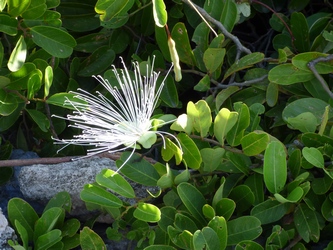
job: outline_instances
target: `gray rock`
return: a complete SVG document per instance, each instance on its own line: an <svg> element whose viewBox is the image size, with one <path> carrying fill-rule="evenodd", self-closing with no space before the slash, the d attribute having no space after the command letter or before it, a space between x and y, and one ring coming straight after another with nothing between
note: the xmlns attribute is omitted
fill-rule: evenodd
<svg viewBox="0 0 333 250"><path fill-rule="evenodd" d="M62 191L66 191L71 195L72 201L72 210L71 214L78 216L85 215L87 212L84 202L80 198L80 193L84 185L90 183L95 182L95 176L103 169L107 168L116 169L115 162L107 158L101 158L96 157L92 158L86 158L74 161L50 165L43 165L39 164L35 165L22 167L18 177L20 189L25 199L37 201L44 205L46 205L49 200L58 193Z"/></svg>
<svg viewBox="0 0 333 250"><path fill-rule="evenodd" d="M3 214L1 208L0 209L0 249L3 250L8 250L13 249L7 244L8 240L10 240L17 241L17 237L14 230L8 225L8 222L6 218Z"/></svg>

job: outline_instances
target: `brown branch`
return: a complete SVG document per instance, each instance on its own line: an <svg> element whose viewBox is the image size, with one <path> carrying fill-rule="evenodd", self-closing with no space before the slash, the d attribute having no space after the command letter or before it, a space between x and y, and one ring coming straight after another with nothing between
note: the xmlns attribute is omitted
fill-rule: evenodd
<svg viewBox="0 0 333 250"><path fill-rule="evenodd" d="M64 157L56 157L42 158L26 159L4 160L0 160L0 167L6 167L25 166L29 166L37 164L49 165L61 163L66 162L70 162L74 160L78 160L82 158L87 158L93 156L68 156ZM116 153L103 153L95 155L94 156L102 157L104 158L108 158L115 161L121 158L121 154L122 153L118 152ZM146 160L152 164L156 164L156 161L148 157L142 157Z"/></svg>

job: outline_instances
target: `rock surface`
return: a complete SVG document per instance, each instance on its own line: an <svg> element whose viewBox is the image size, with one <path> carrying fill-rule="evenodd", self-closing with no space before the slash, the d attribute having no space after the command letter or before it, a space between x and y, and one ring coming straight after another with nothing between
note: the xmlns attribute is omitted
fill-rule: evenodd
<svg viewBox="0 0 333 250"><path fill-rule="evenodd" d="M8 250L13 249L7 244L8 240L17 240L17 237L14 230L8 225L8 222L6 218L3 214L1 208L0 209L0 249L3 250Z"/></svg>

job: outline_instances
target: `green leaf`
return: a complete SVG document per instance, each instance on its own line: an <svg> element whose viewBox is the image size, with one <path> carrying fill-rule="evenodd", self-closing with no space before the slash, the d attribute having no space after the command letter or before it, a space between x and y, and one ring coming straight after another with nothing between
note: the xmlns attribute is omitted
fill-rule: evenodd
<svg viewBox="0 0 333 250"><path fill-rule="evenodd" d="M206 136L211 126L212 121L211 112L211 111L206 101L202 100L201 100L194 104L192 101L188 102L187 107L187 114L188 116L192 121L193 128L198 132L199 132L202 138Z"/></svg>
<svg viewBox="0 0 333 250"><path fill-rule="evenodd" d="M228 246L237 244L242 241L245 240L252 240L257 238L262 232L261 224L260 220L253 216L243 216L242 217L238 217L238 218L227 222L228 234L228 240L227 244Z"/></svg>
<svg viewBox="0 0 333 250"><path fill-rule="evenodd" d="M210 79L209 75L206 74L194 87L193 89L200 92L205 92L209 90L210 88Z"/></svg>
<svg viewBox="0 0 333 250"><path fill-rule="evenodd" d="M152 164L150 163L145 159L136 154L131 155L133 154L130 152L124 152L119 160L116 161L117 166L119 167L123 165L121 169L120 170L122 174L123 174L130 179L136 182L146 186L156 186L158 180L159 180L160 176ZM127 162L124 166L123 163L127 160ZM128 160L128 157L132 157L129 160Z"/></svg>
<svg viewBox="0 0 333 250"><path fill-rule="evenodd" d="M160 98L166 105L172 108L177 108L177 107L179 104L179 99L176 85L173 78L170 76L166 76L165 81L162 77L158 78L157 83L157 90L160 85L160 83L164 80L164 86L161 93Z"/></svg>
<svg viewBox="0 0 333 250"><path fill-rule="evenodd" d="M96 175L96 182L100 185L109 189L114 192L118 193L118 194L127 198L133 198L136 196L132 187L122 176L110 169L103 169L100 173Z"/></svg>
<svg viewBox="0 0 333 250"><path fill-rule="evenodd" d="M79 220L75 218L71 218L73 219L67 219L64 223L61 228L63 238L64 237L71 237L75 236L78 231L79 230L81 225Z"/></svg>
<svg viewBox="0 0 333 250"><path fill-rule="evenodd" d="M16 230L18 233L22 241L24 249L28 249L29 237L28 233L27 231L21 223L17 220L15 220L15 226Z"/></svg>
<svg viewBox="0 0 333 250"><path fill-rule="evenodd" d="M55 229L56 224L60 221L61 225L64 222L59 220L63 220L65 215L64 210L61 208L57 207L53 207L45 211L40 218L36 221L34 233L34 242L38 241L38 238L43 235L50 232L51 230Z"/></svg>
<svg viewBox="0 0 333 250"><path fill-rule="evenodd" d="M304 133L307 132L315 132L319 124L318 123L316 116L310 112L305 112L300 114L295 117L290 117L287 119L287 123L294 129L297 129Z"/></svg>
<svg viewBox="0 0 333 250"><path fill-rule="evenodd" d="M3 116L7 116L11 114L17 109L18 105L16 97L13 94L9 93L2 89L0 89L0 115Z"/></svg>
<svg viewBox="0 0 333 250"><path fill-rule="evenodd" d="M304 82L308 81L314 78L314 76L312 72L307 70L303 70L296 67L293 64L289 63L285 63L287 64L282 64L275 67L269 71L268 78L270 82L281 85L290 85L295 83Z"/></svg>
<svg viewBox="0 0 333 250"><path fill-rule="evenodd" d="M166 10L166 7L163 0L152 0L153 6L153 15L155 22L155 24L159 27L163 27L166 25L167 21L168 14Z"/></svg>
<svg viewBox="0 0 333 250"><path fill-rule="evenodd" d="M242 250L246 249L257 250L264 250L264 248L259 244L253 241L247 240L245 240L240 242L235 246L235 250Z"/></svg>
<svg viewBox="0 0 333 250"><path fill-rule="evenodd" d="M49 209L55 207L63 208L65 211L70 212L72 204L70 195L68 192L64 191L58 193L53 197L51 198L45 207L43 212L44 212Z"/></svg>
<svg viewBox="0 0 333 250"><path fill-rule="evenodd" d="M310 71L308 64L309 62L318 58L324 58L328 56L328 54L326 54L318 52L305 52L307 53L302 53L295 55L292 59L292 64L296 67L302 70L309 71ZM333 60L329 60L331 61L319 62L315 64L315 69L317 70L318 74L328 74L332 72L333 68Z"/></svg>
<svg viewBox="0 0 333 250"><path fill-rule="evenodd" d="M72 105L65 105L65 102L67 99L72 102L81 102L83 105L85 102L77 98L76 99L76 94L64 92L65 93L57 93L49 97L46 101L46 103L62 107L63 108L67 108L72 110L76 110L75 109Z"/></svg>
<svg viewBox="0 0 333 250"><path fill-rule="evenodd" d="M19 16L28 8L30 4L30 0L7 0L7 8L8 14L9 14L14 17L18 17Z"/></svg>
<svg viewBox="0 0 333 250"><path fill-rule="evenodd" d="M282 143L277 141L271 141L268 145L264 155L264 164L263 169L264 177L264 181L267 188L271 193L279 193L283 189L287 179L287 169L286 154L285 149Z"/></svg>
<svg viewBox="0 0 333 250"><path fill-rule="evenodd" d="M178 165L181 163L182 159L182 152L180 148L173 142L168 138L165 138L165 147L162 148L161 152L163 160L167 162L174 156L175 156L176 164Z"/></svg>
<svg viewBox="0 0 333 250"><path fill-rule="evenodd" d="M99 235L89 228L85 226L81 232L80 233L80 245L82 249L83 250L105 250L107 249L102 239Z"/></svg>
<svg viewBox="0 0 333 250"><path fill-rule="evenodd" d="M269 137L268 134L260 132L261 131L255 131L246 135L241 139L241 143L244 154L248 156L253 156L259 154L266 149L267 145L269 141Z"/></svg>
<svg viewBox="0 0 333 250"><path fill-rule="evenodd" d="M33 235L35 222L38 220L38 216L34 209L25 201L19 198L12 198L8 203L8 217L11 224L11 225L15 225L15 220L19 221L19 222L26 230L28 234L28 237L29 241L33 241Z"/></svg>
<svg viewBox="0 0 333 250"><path fill-rule="evenodd" d="M241 139L243 138L245 130L250 124L250 113L249 109L247 105L243 103L237 102L238 103L234 103L234 108L237 113L238 113L238 117L239 117L236 123L229 132L226 137L228 143L232 146L237 146L241 143Z"/></svg>
<svg viewBox="0 0 333 250"><path fill-rule="evenodd" d="M161 218L161 212L158 207L154 206L156 205L140 202L139 202L137 207L136 208L133 213L133 215L136 219L147 222L158 222Z"/></svg>
<svg viewBox="0 0 333 250"><path fill-rule="evenodd" d="M193 241L194 249L197 250L205 249L210 250L217 249L221 249L220 242L217 234L212 228L208 227L205 227L201 230L197 230L193 235Z"/></svg>
<svg viewBox="0 0 333 250"><path fill-rule="evenodd" d="M287 198L285 198L281 195L276 193L275 195L274 193L275 198L281 203L291 202L292 203L297 203L303 197L304 193L303 189L301 187L297 187L289 194L288 194Z"/></svg>
<svg viewBox="0 0 333 250"><path fill-rule="evenodd" d="M240 88L236 86L231 86L225 89L224 89L217 94L215 102L216 104L216 110L220 110L221 105L233 94L237 92Z"/></svg>
<svg viewBox="0 0 333 250"><path fill-rule="evenodd" d="M8 69L13 72L19 70L23 65L26 59L27 51L27 47L23 36L20 36L20 37L15 46L11 54L7 64Z"/></svg>
<svg viewBox="0 0 333 250"><path fill-rule="evenodd" d="M53 246L57 243L61 241L62 237L61 236L61 232L59 229L55 229L43 235L42 235L37 239L36 243L35 248L39 250L46 250Z"/></svg>
<svg viewBox="0 0 333 250"><path fill-rule="evenodd" d="M299 204L296 208L294 214L294 220L295 226L299 234L306 243L310 242L310 240L315 241L313 242L318 242L320 236L320 232L319 223L315 212L309 208L306 204Z"/></svg>
<svg viewBox="0 0 333 250"><path fill-rule="evenodd" d="M46 116L46 115L41 112L37 110L30 109L26 109L27 112L34 121L43 132L48 132L48 130L50 126L50 122Z"/></svg>
<svg viewBox="0 0 333 250"><path fill-rule="evenodd" d="M170 127L173 130L177 131L186 132L187 134L191 134L193 127L192 121L188 116L187 114L181 114L177 119Z"/></svg>
<svg viewBox="0 0 333 250"><path fill-rule="evenodd" d="M207 223L205 218L202 212L202 208L206 203L206 201L204 197L200 191L192 185L188 183L185 182L181 183L177 186L177 191L180 198L185 206L194 218L202 225L206 225Z"/></svg>
<svg viewBox="0 0 333 250"><path fill-rule="evenodd" d="M264 201L264 191L263 175L258 173L254 173L247 178L244 184L248 186L252 191L254 195L255 199L254 204L256 205Z"/></svg>
<svg viewBox="0 0 333 250"><path fill-rule="evenodd" d="M83 201L95 204L102 206L113 208L120 208L123 204L121 200L117 197L106 190L96 185L90 184L86 184L80 194L80 197Z"/></svg>
<svg viewBox="0 0 333 250"><path fill-rule="evenodd" d="M44 91L44 98L48 97L49 93L49 91L51 87L53 80L53 70L51 66L47 66L45 69L45 75L44 73L45 78Z"/></svg>
<svg viewBox="0 0 333 250"><path fill-rule="evenodd" d="M222 108L219 112L215 118L214 123L214 133L217 140L223 145L224 145L224 140L227 134L232 128L236 123L238 118L238 113L236 112L231 112L227 109L226 108Z"/></svg>
<svg viewBox="0 0 333 250"><path fill-rule="evenodd" d="M76 45L75 39L68 33L60 29L54 27L48 26L44 26L36 26L31 28L32 39L37 45L41 47L46 51L53 56L61 58L65 58L69 57L72 53L73 49Z"/></svg>
<svg viewBox="0 0 333 250"><path fill-rule="evenodd" d="M224 217L216 216L211 220L209 221L208 226L213 229L216 233L218 237L220 244L220 248L218 249L225 249L227 245L227 227L226 220Z"/></svg>
<svg viewBox="0 0 333 250"><path fill-rule="evenodd" d="M202 161L201 155L199 150L196 145L193 141L188 135L183 133L179 133L177 137L178 138L182 148L183 154L183 160L187 167L191 168L192 169L199 169Z"/></svg>
<svg viewBox="0 0 333 250"><path fill-rule="evenodd" d="M211 149L213 148L203 148L200 152L204 166L203 165L203 170L207 172L212 172L217 169L222 162L223 161L223 157L225 153L225 149L218 147L218 148Z"/></svg>
<svg viewBox="0 0 333 250"><path fill-rule="evenodd" d="M175 220L175 216L177 211L176 210L174 207L167 206L163 206L160 210L161 214L161 218L158 222L158 226L165 232L167 232L167 228L169 225L173 225L173 224Z"/></svg>
<svg viewBox="0 0 333 250"><path fill-rule="evenodd" d="M132 7L132 5L128 6L129 0L98 0L95 6L95 12L101 15L100 17L101 21L105 21L103 22L109 21L125 11L126 11Z"/></svg>
<svg viewBox="0 0 333 250"><path fill-rule="evenodd" d="M311 147L304 147L302 150L303 157L311 164L316 167L319 168L324 168L324 159L323 155L317 148Z"/></svg>
<svg viewBox="0 0 333 250"><path fill-rule="evenodd" d="M260 62L264 59L265 55L262 53L258 52L254 52L239 59L238 61L231 65L225 74L223 80L224 80L230 76L231 75L241 70L252 67L255 64Z"/></svg>
<svg viewBox="0 0 333 250"><path fill-rule="evenodd" d="M225 55L226 51L225 48L208 48L204 53L203 58L208 74L212 74L214 72L219 68L220 68L224 60Z"/></svg>
<svg viewBox="0 0 333 250"><path fill-rule="evenodd" d="M278 100L279 89L278 85L272 82L270 82L267 87L266 94L266 101L268 105L268 106L273 107L275 106Z"/></svg>
<svg viewBox="0 0 333 250"><path fill-rule="evenodd" d="M281 203L276 200L275 200L268 199L263 202L253 207L251 211L251 216L254 216L260 220L262 225L267 224L269 224L275 222L279 220L287 213L290 206L288 203Z"/></svg>
<svg viewBox="0 0 333 250"><path fill-rule="evenodd" d="M149 246L144 248L144 250L175 250L177 249L171 246L163 245L151 245Z"/></svg>
<svg viewBox="0 0 333 250"><path fill-rule="evenodd" d="M180 61L189 65L195 66L195 61L194 57L193 52L190 45L187 30L184 23L179 23L175 24L172 30L171 35L173 39L176 44L176 49L178 53L179 59Z"/></svg>
<svg viewBox="0 0 333 250"><path fill-rule="evenodd" d="M22 13L22 17L25 19L36 19L44 14L47 8L46 1L47 0L32 0L28 8Z"/></svg>
<svg viewBox="0 0 333 250"><path fill-rule="evenodd" d="M11 36L15 36L17 34L17 30L18 22L16 18L8 16L9 15L0 14L0 31Z"/></svg>
<svg viewBox="0 0 333 250"><path fill-rule="evenodd" d="M291 14L290 22L290 26L292 33L294 37L294 41L293 42L298 52L306 52L310 50L309 31L308 24L306 19L304 15L300 12L295 12Z"/></svg>

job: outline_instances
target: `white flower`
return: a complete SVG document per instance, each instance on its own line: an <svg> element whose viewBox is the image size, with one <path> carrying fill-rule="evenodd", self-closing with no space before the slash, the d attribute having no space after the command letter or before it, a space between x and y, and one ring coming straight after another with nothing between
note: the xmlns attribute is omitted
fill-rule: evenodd
<svg viewBox="0 0 333 250"><path fill-rule="evenodd" d="M64 119L73 122L70 126L80 129L83 132L72 139L55 140L59 144L66 144L62 149L70 144L86 146L94 146L88 150L88 156L104 152L108 152L112 153L124 150L128 148L133 148L132 154L139 143L143 148L150 148L156 141L158 135L162 136L164 144L165 144L162 134L168 134L177 140L179 147L181 147L177 139L171 134L166 132L151 130L153 127L151 118L164 85L165 78L159 87L156 92L156 84L159 74L147 68L147 76L141 77L138 63L133 63L134 69L134 79L132 79L122 59L123 69L119 75L113 65L113 70L120 88L111 86L109 82L100 76L95 77L112 96L114 100L107 99L102 93L98 92L96 96L82 89L78 89L78 92L72 92L79 101L66 100L64 105L73 107L75 111ZM169 122L164 122L163 125Z"/></svg>

